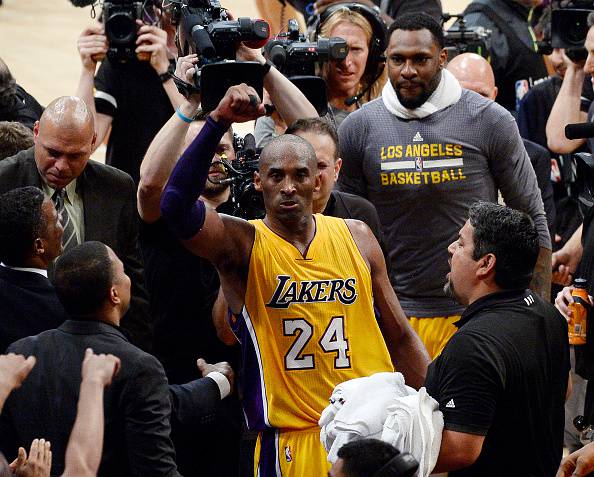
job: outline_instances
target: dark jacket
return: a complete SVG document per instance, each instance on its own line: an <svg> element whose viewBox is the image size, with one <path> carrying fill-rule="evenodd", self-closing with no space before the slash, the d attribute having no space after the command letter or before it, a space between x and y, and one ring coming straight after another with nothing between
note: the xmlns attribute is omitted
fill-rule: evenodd
<svg viewBox="0 0 594 477"><path fill-rule="evenodd" d="M125 270L132 282L132 299L130 309L122 321L122 328L129 336L132 343L148 351L152 343L152 324L149 313L148 298L144 288L143 269L138 246L138 222L135 186L129 175L112 167L90 160L77 182L77 193L81 194L84 208L84 236L86 241L99 241L109 246L123 262ZM42 179L37 169L34 157L34 149L30 148L0 162L0 194L18 187L31 186L42 187Z"/></svg>
<svg viewBox="0 0 594 477"><path fill-rule="evenodd" d="M4 352L9 344L22 338L40 333L46 330L58 327L66 318L65 312L56 295L53 287L47 278L34 272L14 270L0 265L0 352Z"/></svg>
<svg viewBox="0 0 594 477"><path fill-rule="evenodd" d="M11 394L0 417L0 450L10 458L16 455L18 446L28 447L33 439L42 437L51 441L53 454L52 475L61 475L64 469L65 448L76 416L81 376L81 366L86 348L90 347L97 353L110 353L120 358L121 368L111 385L106 388L104 396L105 427L103 452L99 476L178 477L174 452L170 437L170 419L171 404L167 382L163 369L157 359L132 345L116 327L101 322L68 320L57 329L46 331L36 336L23 339L10 346L9 351L27 356L35 355L37 363L21 387Z"/></svg>

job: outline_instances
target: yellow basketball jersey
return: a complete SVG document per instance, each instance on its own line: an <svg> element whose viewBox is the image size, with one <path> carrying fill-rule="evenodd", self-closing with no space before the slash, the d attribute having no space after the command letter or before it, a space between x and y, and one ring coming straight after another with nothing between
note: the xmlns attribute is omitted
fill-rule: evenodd
<svg viewBox="0 0 594 477"><path fill-rule="evenodd" d="M244 408L250 428L260 430L270 427L296 430L315 427L335 386L343 381L384 371L393 371L393 366L374 313L370 271L355 243L344 220L315 214L316 231L305 257L292 245L269 229L261 220L252 221L256 230L250 262L244 308L239 316L233 318L231 324L242 345L243 363L242 375Z"/></svg>

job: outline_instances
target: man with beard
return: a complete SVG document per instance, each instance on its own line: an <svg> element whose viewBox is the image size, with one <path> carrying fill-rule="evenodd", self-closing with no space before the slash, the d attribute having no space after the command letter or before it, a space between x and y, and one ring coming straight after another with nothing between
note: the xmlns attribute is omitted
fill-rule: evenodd
<svg viewBox="0 0 594 477"><path fill-rule="evenodd" d="M539 233L541 248L532 283L533 290L544 295L549 295L551 242L543 205L535 174L511 114L497 104L471 91L463 90L452 74L444 68L447 56L441 26L426 14L400 16L390 27L387 60L389 79L380 98L351 114L338 130L343 164L338 182L341 190L363 196L374 204L380 216L392 268L391 281L406 313L432 356L436 356L456 330L452 323L458 320L463 307L444 295L439 283L447 270L446 248L465 221L469 205L478 200L497 201L499 189L509 206L525 211L532 217Z"/></svg>
<svg viewBox="0 0 594 477"><path fill-rule="evenodd" d="M434 472L450 472L449 477L472 476L553 476L563 455L564 402L568 389L569 353L566 321L554 307L527 289L539 251L538 235L531 219L525 214L503 206L480 201L471 206L468 219L448 248L450 270L444 290L466 308L456 325L459 329L438 357L429 367L425 385L428 393L437 400L444 419L444 427L439 455Z"/></svg>

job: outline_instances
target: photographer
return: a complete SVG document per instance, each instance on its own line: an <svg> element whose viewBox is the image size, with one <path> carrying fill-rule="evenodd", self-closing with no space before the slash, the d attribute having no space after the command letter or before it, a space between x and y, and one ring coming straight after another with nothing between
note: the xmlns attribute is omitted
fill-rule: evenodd
<svg viewBox="0 0 594 477"><path fill-rule="evenodd" d="M145 270L153 315L156 322L155 336L159 337L155 344L156 354L163 364L170 382L184 382L192 377L195 370L193 357L199 355L208 360L237 362L237 350L229 348L219 341L211 319L211 312L219 287L218 275L211 263L188 252L166 226L161 218L160 205L162 191L181 153L194 140L204 125L204 120L191 120L199 110L200 96L190 96L164 126L152 142L142 163L138 193L138 209L141 219L140 243L145 261ZM241 421L238 399L227 399L215 423L205 432L200 430L189 436L174 429L172 435L176 449L178 465L184 475L237 475ZM274 67L264 76L264 85L280 114L288 121L315 116L315 110L299 90ZM221 213L231 214L233 210L229 186L208 182L201 197L208 205ZM226 173L215 163L224 158L230 161L236 158L233 146L233 133L230 128L218 144L209 175L211 181L226 179ZM197 59L195 54L178 60L177 76L191 83ZM238 59L265 62L258 52L241 45L237 53ZM199 456L195 451L197 440L204 451ZM215 458L203 460L204 453Z"/></svg>
<svg viewBox="0 0 594 477"><path fill-rule="evenodd" d="M563 154L573 152L587 142L584 138L571 140L566 138L564 132L566 124L591 121L593 112L592 105L587 114L581 110L581 101L582 87L586 73L590 75L594 74L594 59L591 54L594 49L594 15L592 12L588 17L587 23L589 28L585 43L585 47L589 53L587 60L583 63L575 63L565 56L566 72L560 89L547 122L546 130L548 146L552 151ZM592 151L592 142L588 140L588 145Z"/></svg>
<svg viewBox="0 0 594 477"><path fill-rule="evenodd" d="M101 144L111 128L107 148L106 163L130 174L137 185L139 180L139 166L150 142L180 103L182 98L169 74L170 62L178 53L174 44L175 28L170 24L169 15L149 3L153 13L160 22L160 26L145 24L137 19L138 29L135 54L141 58L149 57L148 61L139 61L136 57L126 63L105 57L109 47L103 25L97 25L86 28L78 38L78 48L82 66L77 95L84 99L94 116L97 135L96 148ZM103 61L95 75L98 60Z"/></svg>
<svg viewBox="0 0 594 477"><path fill-rule="evenodd" d="M323 65L321 75L326 82L329 107L329 116L338 127L349 113L357 109L362 105L378 97L386 80L383 55L386 44L384 23L375 11L363 5L350 3L337 5L327 9L321 16L315 30L315 39L337 37L345 39L349 49L348 54L344 60L331 60ZM276 133L274 121L270 118L260 118L257 123L255 136L259 147L264 146Z"/></svg>
<svg viewBox="0 0 594 477"><path fill-rule="evenodd" d="M540 0L475 0L464 10L466 22L468 27L482 26L491 31L490 37L486 40L499 92L497 102L510 111L515 111L517 102L536 80L547 77L548 75L543 57L536 52L536 38L529 23L529 18L533 8L539 4ZM520 83L521 94L517 93L519 81Z"/></svg>

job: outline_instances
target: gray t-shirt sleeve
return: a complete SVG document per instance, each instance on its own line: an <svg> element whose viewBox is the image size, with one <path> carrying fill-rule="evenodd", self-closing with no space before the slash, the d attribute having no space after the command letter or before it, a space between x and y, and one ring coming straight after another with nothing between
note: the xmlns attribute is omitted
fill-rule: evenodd
<svg viewBox="0 0 594 477"><path fill-rule="evenodd" d="M337 185L339 190L368 198L367 185L363 168L363 164L364 152L367 134L366 122L364 119L364 112L360 110L355 113L351 114L344 119L338 130L340 155L343 161Z"/></svg>
<svg viewBox="0 0 594 477"><path fill-rule="evenodd" d="M262 148L267 145L270 141L272 139L276 136L274 120L269 116L259 117L255 124L254 131L254 135L256 142L256 147Z"/></svg>
<svg viewBox="0 0 594 477"><path fill-rule="evenodd" d="M521 138L515 121L509 112L505 111L501 108L501 114L487 116L495 118L491 124L484 124L484 131L492 131L488 138L487 146L487 155L495 182L508 206L522 211L530 215L534 222L539 235L539 242L541 247L551 250L551 240L548 228L543 202L535 173Z"/></svg>

